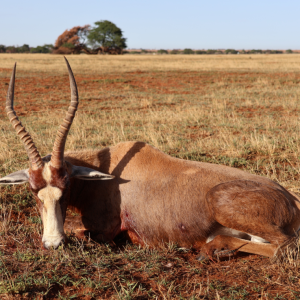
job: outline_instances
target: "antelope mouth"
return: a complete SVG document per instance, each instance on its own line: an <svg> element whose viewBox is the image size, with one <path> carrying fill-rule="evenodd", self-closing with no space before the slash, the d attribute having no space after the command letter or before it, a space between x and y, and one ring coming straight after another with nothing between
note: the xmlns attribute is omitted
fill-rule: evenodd
<svg viewBox="0 0 300 300"><path fill-rule="evenodd" d="M43 235L42 242L44 248L47 249L53 248L54 250L58 249L58 247L65 244L66 240L66 236L64 235L55 236L51 236L47 235L48 236L44 236Z"/></svg>

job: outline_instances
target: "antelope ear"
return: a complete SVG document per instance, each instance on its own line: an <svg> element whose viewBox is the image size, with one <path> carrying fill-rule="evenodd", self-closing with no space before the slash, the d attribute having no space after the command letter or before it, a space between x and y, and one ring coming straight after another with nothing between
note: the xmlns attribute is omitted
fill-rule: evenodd
<svg viewBox="0 0 300 300"><path fill-rule="evenodd" d="M72 178L76 178L84 180L109 180L114 178L115 176L107 174L105 174L90 168L72 165L72 171L71 176Z"/></svg>
<svg viewBox="0 0 300 300"><path fill-rule="evenodd" d="M29 175L28 170L30 169L24 169L10 174L2 178L0 178L0 184L22 184L28 182L29 178Z"/></svg>

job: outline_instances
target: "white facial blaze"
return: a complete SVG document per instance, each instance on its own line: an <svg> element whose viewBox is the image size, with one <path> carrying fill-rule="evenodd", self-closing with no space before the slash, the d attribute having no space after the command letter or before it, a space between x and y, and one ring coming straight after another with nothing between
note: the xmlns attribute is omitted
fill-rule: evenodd
<svg viewBox="0 0 300 300"><path fill-rule="evenodd" d="M42 201L44 205L42 215L43 213L43 221L44 231L42 241L46 248L52 247L57 248L62 240L64 239L65 235L64 236L63 221L62 214L59 201L62 195L62 191L58 188L50 185L51 177L51 171L48 164L46 163L42 174L44 179L47 183L46 187L38 192L38 198Z"/></svg>

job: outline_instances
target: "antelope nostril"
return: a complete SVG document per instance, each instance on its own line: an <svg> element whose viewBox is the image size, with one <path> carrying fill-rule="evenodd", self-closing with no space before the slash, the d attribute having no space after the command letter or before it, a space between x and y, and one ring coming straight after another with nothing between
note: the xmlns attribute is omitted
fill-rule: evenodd
<svg viewBox="0 0 300 300"><path fill-rule="evenodd" d="M49 246L47 242L44 242L42 243L45 250L46 248L48 250L50 246Z"/></svg>

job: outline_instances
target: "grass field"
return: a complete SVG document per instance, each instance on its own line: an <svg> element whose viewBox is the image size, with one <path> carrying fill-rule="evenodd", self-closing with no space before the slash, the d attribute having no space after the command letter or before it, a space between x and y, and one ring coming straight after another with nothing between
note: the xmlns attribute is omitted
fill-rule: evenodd
<svg viewBox="0 0 300 300"><path fill-rule="evenodd" d="M145 141L175 157L227 165L268 177L294 192L300 193L300 119L300 55L244 55L226 56L178 55L68 56L77 81L80 98L79 109L67 140L66 150L97 148L114 145L121 141L134 140ZM41 249L41 238L42 226L38 212L27 185L21 186L1 187L0 214L0 298L11 299L156 299L300 299L300 261L289 259L280 263L273 263L270 259L252 255L245 255L219 262L200 262L196 261L197 253L192 249L184 249L172 244L166 245L166 249L150 249L124 243L121 239L110 245L78 240L71 236L65 247L55 251ZM70 100L69 82L65 64L61 56L48 55L0 54L0 94L2 106L0 113L0 176L28 167L27 155L20 141L8 121L4 111L4 104L13 62L18 62L15 95L15 109L36 143L41 154L45 155L51 152L57 129L64 115Z"/></svg>

